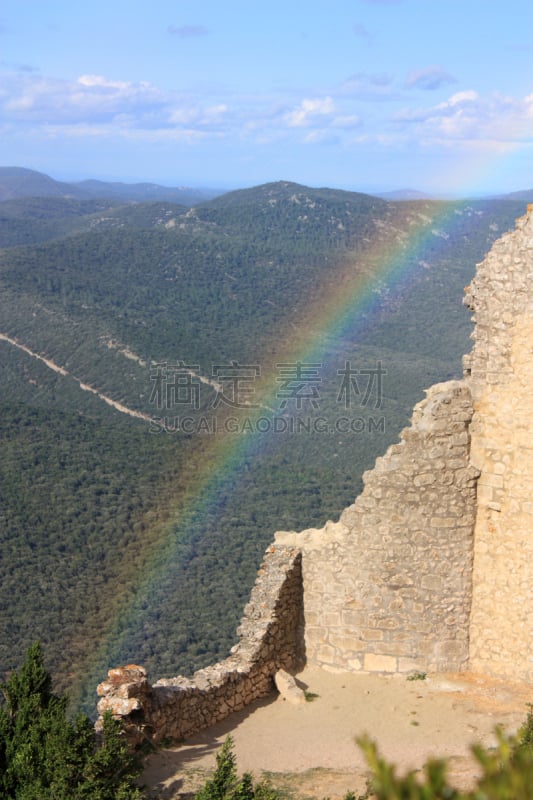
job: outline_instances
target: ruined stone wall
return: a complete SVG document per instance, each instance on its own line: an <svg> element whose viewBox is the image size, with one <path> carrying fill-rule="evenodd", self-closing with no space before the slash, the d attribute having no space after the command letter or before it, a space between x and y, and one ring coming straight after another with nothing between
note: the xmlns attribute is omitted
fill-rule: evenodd
<svg viewBox="0 0 533 800"><path fill-rule="evenodd" d="M353 670L469 669L519 680L533 680L533 206L529 205L527 214L517 222L516 230L497 240L467 291L467 303L474 311L474 349L465 359L465 381L433 386L414 411L412 427L403 432L400 444L393 446L366 476L364 492L337 522L299 534L278 533L276 541L303 549L305 637L308 659L325 667Z"/></svg>
<svg viewBox="0 0 533 800"><path fill-rule="evenodd" d="M344 511L338 523L329 523L321 530L276 534L276 543L301 548L303 561L305 640L308 661L330 668L373 671L448 670L465 668L468 658L468 623L470 610L476 472L469 465L469 425L472 414L471 395L464 381L453 381L431 387L426 398L414 408L412 426L402 432L400 443L391 447L364 476L364 489L353 505Z"/></svg>
<svg viewBox="0 0 533 800"><path fill-rule="evenodd" d="M97 730L101 728L103 712L110 709L114 716L123 719L130 742L138 746L145 738L155 742L169 738L176 741L208 727L272 691L274 676L280 668L293 673L304 662L302 616L301 554L294 549L271 546L267 551L238 631L240 638L227 659L213 666L197 671L191 679L180 676L149 685L144 668L133 665L110 670L106 681L98 686L99 696Z"/></svg>
<svg viewBox="0 0 533 800"><path fill-rule="evenodd" d="M470 627L470 667L474 670L516 679L533 681L533 300L533 206L529 206L527 215L517 221L516 230L499 239L478 269L467 295L467 302L474 312L475 329L473 351L465 360L465 371L472 389L475 411L472 424L471 463L480 470L474 556L473 600Z"/></svg>

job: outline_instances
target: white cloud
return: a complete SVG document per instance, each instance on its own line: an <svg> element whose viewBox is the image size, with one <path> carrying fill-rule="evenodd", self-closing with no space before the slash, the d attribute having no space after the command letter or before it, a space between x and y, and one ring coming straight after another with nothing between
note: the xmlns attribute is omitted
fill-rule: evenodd
<svg viewBox="0 0 533 800"><path fill-rule="evenodd" d="M96 75L83 75L79 77L77 82L83 86L90 87L97 87L110 89L127 90L133 85L127 82L110 80L102 76ZM149 84L140 84L144 86Z"/></svg>
<svg viewBox="0 0 533 800"><path fill-rule="evenodd" d="M98 74L83 74L76 80L62 80L30 74L12 73L0 77L0 119L10 130L38 137L39 133L58 138L62 130L64 137L110 137L135 141L205 141L209 138L248 143L275 142L319 144L334 141L344 148L375 144L381 150L436 145L449 148L458 144L496 142L503 148L510 142L533 141L533 93L521 98L496 94L484 97L472 88L452 93L440 103L398 106L410 95L395 88L393 79L385 74L355 74L339 85L313 94L277 93L237 94L213 84L203 95L162 89L148 81L133 82ZM392 102L397 109L395 113L388 111ZM371 101L388 100L387 104Z"/></svg>
<svg viewBox="0 0 533 800"><path fill-rule="evenodd" d="M38 126L44 125L57 131L62 125L71 129L78 135L78 130L88 131L92 126L98 135L108 125L114 126L116 136L123 130L162 130L176 128L216 128L230 111L228 105L220 102L207 102L202 104L193 96L162 90L147 81L133 82L110 79L104 76L86 74L73 81L12 75L0 80L0 109L6 119L13 123Z"/></svg>
<svg viewBox="0 0 533 800"><path fill-rule="evenodd" d="M115 124L83 124L47 125L41 133L49 140L70 139L117 139L140 143L154 144L167 142L180 143L194 143L203 141L214 136L220 138L221 134L216 134L187 127L178 128L174 127L168 128L142 129L124 126L119 129Z"/></svg>
<svg viewBox="0 0 533 800"><path fill-rule="evenodd" d="M323 98L307 99L303 99L298 107L286 114L286 119L289 127L307 127L316 124L318 118L332 115L335 109L333 99L329 96Z"/></svg>
<svg viewBox="0 0 533 800"><path fill-rule="evenodd" d="M533 95L518 99L501 95L497 93L484 97L474 90L468 90L454 93L445 101L430 107L413 109L404 108L393 117L396 130L425 143L436 142L450 146L454 143L485 142L499 143L499 147L522 141L533 140Z"/></svg>
<svg viewBox="0 0 533 800"><path fill-rule="evenodd" d="M180 126L201 126L210 125L215 122L222 120L229 110L228 106L224 104L221 104L204 108L198 106L184 105L173 110L170 114L168 120L173 125Z"/></svg>
<svg viewBox="0 0 533 800"><path fill-rule="evenodd" d="M445 102L438 105L437 108L451 108L466 104L475 102L479 100L479 94L473 90L468 90L466 91L458 92L451 96L448 101Z"/></svg>
<svg viewBox="0 0 533 800"><path fill-rule="evenodd" d="M436 105L425 108L411 109L405 108L395 114L394 119L401 122L420 122L432 119L445 117L459 113L464 107L476 102L479 97L475 91L471 90L457 93L453 95L447 100Z"/></svg>
<svg viewBox="0 0 533 800"><path fill-rule="evenodd" d="M136 114L141 117L156 110L163 110L167 104L167 99L161 91L147 82L134 83L107 79L102 76L84 75L75 81L69 81L47 78L36 78L32 76L9 76L2 81L2 93L6 98L4 110L10 116L20 121L67 123L113 119L124 113Z"/></svg>
<svg viewBox="0 0 533 800"><path fill-rule="evenodd" d="M302 140L307 143L320 143L328 141L338 141L343 132L347 133L362 124L362 120L359 115L351 113L343 113L344 110L338 109L332 97L328 96L322 98L304 99L293 109L284 113L282 120L290 129L303 129L307 131Z"/></svg>

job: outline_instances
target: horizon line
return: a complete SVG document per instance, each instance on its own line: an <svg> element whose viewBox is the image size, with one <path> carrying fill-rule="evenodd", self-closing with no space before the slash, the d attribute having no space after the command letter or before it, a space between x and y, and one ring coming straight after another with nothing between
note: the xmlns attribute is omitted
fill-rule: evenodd
<svg viewBox="0 0 533 800"><path fill-rule="evenodd" d="M118 183L128 186L146 184L167 189L192 190L215 192L220 195L236 191L243 191L271 184L289 183L313 190L326 189L349 193L356 193L379 197L390 202L406 202L427 201L432 202L489 199L513 199L510 195L531 191L533 199L533 189L522 188L505 191L498 189L461 193L453 191L419 189L405 186L388 188L350 185L315 183L302 183L298 180L286 178L275 178L251 183L216 186L203 183L187 183L179 180L162 182L158 179L127 176L103 176L85 175L85 177L54 177L53 171L45 171L41 168L11 164L0 165L0 170L23 169L43 175L59 183L79 184L85 181L97 181L113 184ZM414 193L414 197L388 197L389 195Z"/></svg>

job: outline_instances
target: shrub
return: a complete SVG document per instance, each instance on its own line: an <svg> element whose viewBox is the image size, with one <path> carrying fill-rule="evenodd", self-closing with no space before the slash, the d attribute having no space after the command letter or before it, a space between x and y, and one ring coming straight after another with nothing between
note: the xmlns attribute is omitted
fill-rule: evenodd
<svg viewBox="0 0 533 800"><path fill-rule="evenodd" d="M121 733L121 726L110 713L105 716L101 743L97 744L92 724L86 716L80 714L72 724L66 717L67 698L53 694L51 677L44 667L40 645L36 643L29 648L25 662L19 671L12 674L7 683L0 686L5 701L0 710L0 797L4 800L140 800L142 794L132 781L141 770L136 758L129 754Z"/></svg>
<svg viewBox="0 0 533 800"><path fill-rule="evenodd" d="M529 703L528 706L528 711L526 719L524 723L520 728L517 735L518 737L518 743L520 747L524 747L533 748L533 704Z"/></svg>
<svg viewBox="0 0 533 800"><path fill-rule="evenodd" d="M194 800L280 800L280 794L265 781L254 783L252 775L246 772L239 780L237 772L236 760L233 750L233 739L228 736L216 757L216 769L214 774L196 794Z"/></svg>
<svg viewBox="0 0 533 800"><path fill-rule="evenodd" d="M372 787L377 800L533 800L533 716L531 708L526 721L516 737L506 736L501 729L496 728L497 746L490 750L478 745L472 746L472 751L481 769L481 774L472 791L462 792L452 787L447 780L447 765L445 760L431 760L426 764L422 779L414 770L401 777L397 776L395 767L386 761L379 755L376 744L367 737L363 737L357 741L362 748L372 772Z"/></svg>

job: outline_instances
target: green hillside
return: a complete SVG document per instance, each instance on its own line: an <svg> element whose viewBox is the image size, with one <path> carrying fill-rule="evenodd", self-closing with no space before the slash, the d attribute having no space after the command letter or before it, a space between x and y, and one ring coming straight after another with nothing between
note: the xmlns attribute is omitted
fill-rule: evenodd
<svg viewBox="0 0 533 800"><path fill-rule="evenodd" d="M220 194L220 190L204 188L162 186L154 183L128 183L97 180L87 180L75 182L65 182L57 181L45 174L38 171L20 167L2 166L0 170L0 202L20 198L59 198L85 200L94 198L100 200L104 199L123 203L168 201L188 206L208 200Z"/></svg>
<svg viewBox="0 0 533 800"><path fill-rule="evenodd" d="M165 201L133 204L64 198L9 200L0 205L0 375L1 379L0 540L0 673L14 668L33 639L42 639L49 666L61 686L92 711L95 685L111 664L129 660L146 665L153 677L189 672L227 654L262 553L275 530L319 526L340 513L361 488L361 476L404 426L424 387L459 374L461 355L469 349L470 317L461 304L463 289L489 246L523 211L523 204L501 200L448 204L420 200L393 204L370 196L281 182L232 193L191 208ZM341 329L335 326L335 305L364 278L369 300ZM308 359L308 389L298 409L294 389L295 361ZM360 380L348 409L341 394L342 370L349 361ZM282 433L257 432L257 418L286 427ZM367 383L379 363L385 371L380 391ZM414 226L424 230L416 249L408 247ZM382 262L393 255L400 266L386 273ZM246 367L235 383L234 363ZM301 431L290 432L289 421L302 423ZM185 430L175 420L186 416L190 423ZM249 409L256 400L264 409Z"/></svg>

